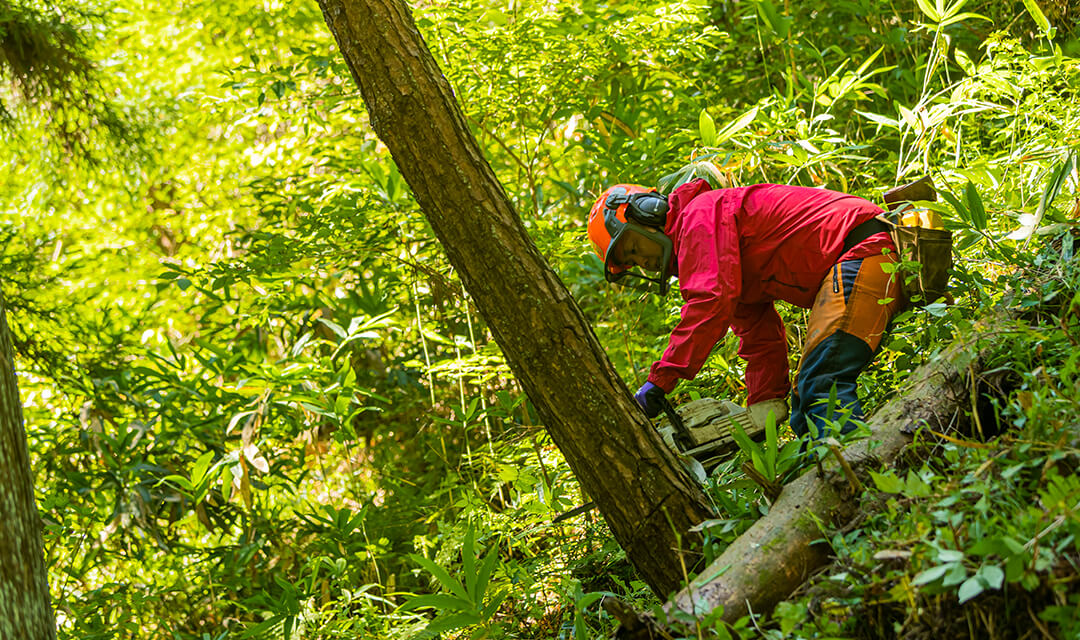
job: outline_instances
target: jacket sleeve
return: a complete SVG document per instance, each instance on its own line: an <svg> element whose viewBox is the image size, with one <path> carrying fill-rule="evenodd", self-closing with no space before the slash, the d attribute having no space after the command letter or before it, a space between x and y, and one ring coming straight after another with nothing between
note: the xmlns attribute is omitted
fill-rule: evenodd
<svg viewBox="0 0 1080 640"><path fill-rule="evenodd" d="M740 337L739 356L748 362L745 377L748 394L747 405L768 400L785 397L790 388L787 342L785 328L772 302L750 305L738 305L735 310L731 330Z"/></svg>
<svg viewBox="0 0 1080 640"><path fill-rule="evenodd" d="M681 311L681 319L671 334L668 346L661 359L653 363L648 380L668 392L672 391L679 378L692 379L700 370L712 349L726 333L731 323L736 301L741 291L741 270L740 266L737 223L733 212L716 212L684 231L678 253L680 280L680 290L685 301Z"/></svg>

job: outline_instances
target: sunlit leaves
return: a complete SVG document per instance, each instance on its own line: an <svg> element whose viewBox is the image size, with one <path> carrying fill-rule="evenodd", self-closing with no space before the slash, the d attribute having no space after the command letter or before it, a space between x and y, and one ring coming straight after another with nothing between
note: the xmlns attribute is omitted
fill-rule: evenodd
<svg viewBox="0 0 1080 640"><path fill-rule="evenodd" d="M466 532L461 551L462 558L461 579L455 577L445 568L424 556L416 554L409 555L411 559L434 577L445 593L435 593L411 597L399 610L404 611L419 609L435 609L439 615L424 629L424 636L429 637L441 632L480 624L490 629L492 625L491 619L508 594L504 589L492 595L488 593L491 578L498 563L498 547L494 545L477 565L477 553L475 549L475 530L470 526Z"/></svg>
<svg viewBox="0 0 1080 640"><path fill-rule="evenodd" d="M1031 236L1040 225L1050 205L1056 198L1076 168L1076 152L1070 152L1061 164L1054 170L1043 191L1037 208L1034 214L1028 214L1020 220L1021 226L1009 235L1009 239L1024 240L1026 245Z"/></svg>
<svg viewBox="0 0 1080 640"><path fill-rule="evenodd" d="M699 115L699 131L703 146L710 147L716 146L717 140L717 134L714 121L704 108Z"/></svg>
<svg viewBox="0 0 1080 640"><path fill-rule="evenodd" d="M62 630L75 638L123 633L183 636L187 625L220 624L229 634L280 637L304 619L328 637L386 637L442 627L543 619L583 637L604 636L594 594L566 600L566 576L618 585L627 570L611 540L589 529L587 516L552 530L551 519L584 500L420 217L403 179L373 136L315 4L226 1L120 7L109 15L119 33L100 30L106 81L152 142L139 166L83 171L59 164L41 168L65 179L59 187L27 182L21 164L7 165L4 285L23 299L20 323L31 439L51 542ZM871 409L902 387L905 376L986 303L1013 289L1002 276L1033 257L1040 233L1066 223L1074 172L1075 60L1025 37L985 36L991 26L969 10L999 18L1010 9L992 3L927 0L896 11L882 3L784 3L514 3L513 10L483 2L419 3L412 9L448 72L484 154L521 210L531 235L589 316L604 349L628 381L658 357L678 316L678 300L652 305L606 285L581 236L584 212L599 187L619 181L657 182L667 189L700 177L717 186L772 181L850 191L871 199L915 169L941 176L943 202L935 207L958 237L956 305L936 304L897 322L876 367L863 378ZM960 491L943 475L875 471L873 499L905 505L868 536L895 530L906 571L865 568L877 598L972 598L998 589L1033 588L1054 569L1055 545L1078 531L1069 512L1075 487L1057 482L1024 497L1054 512L1019 510L990 483L946 506L942 493ZM744 395L737 339L720 342L704 371L675 395ZM715 543L743 531L760 511L747 481L733 481L715 500L730 516L712 525ZM1043 415L1046 390L1031 376L1009 421L1050 435L1076 411ZM1024 467L1010 450L979 473L1018 485L1068 461L1043 459ZM747 457L767 474L784 475L786 435L774 429ZM1030 337L1016 353L1041 355L1019 370L1054 377L1054 328ZM797 632L807 608L798 602L782 606L781 629ZM407 557L411 549L447 571L446 584ZM995 510L1011 518L1005 525L974 508L985 492ZM1051 19L1024 1L1041 34L1052 36ZM418 593L411 610L397 610L395 590ZM798 310L781 308L793 336L803 320ZM150 574L156 586L118 591L110 584L136 584ZM23 163L28 147L9 143L7 152ZM1029 307L1057 289L1023 294ZM1060 394L1076 374L1063 367ZM461 555L467 531L475 548Z"/></svg>
<svg viewBox="0 0 1080 640"><path fill-rule="evenodd" d="M761 20L766 26L774 37L779 40L783 40L787 38L794 20L791 16L781 14L777 7L769 0L755 0L754 5Z"/></svg>
<svg viewBox="0 0 1080 640"><path fill-rule="evenodd" d="M969 12L961 13L960 10L967 4L968 0L956 0L950 3L946 0L933 0L932 4L930 0L917 0L918 8L939 28L948 26L971 18L990 19L978 14Z"/></svg>
<svg viewBox="0 0 1080 640"><path fill-rule="evenodd" d="M1051 31L1051 26L1049 21L1035 0L1022 0L1026 9L1045 36L1052 39L1054 34Z"/></svg>

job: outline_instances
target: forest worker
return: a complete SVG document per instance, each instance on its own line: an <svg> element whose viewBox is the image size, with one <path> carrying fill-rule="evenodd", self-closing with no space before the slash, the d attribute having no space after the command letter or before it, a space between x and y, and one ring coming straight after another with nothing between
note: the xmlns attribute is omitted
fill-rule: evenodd
<svg viewBox="0 0 1080 640"><path fill-rule="evenodd" d="M603 192L592 207L588 225L590 239L604 263L606 280L613 282L631 276L657 283L663 296L670 276L677 275L684 305L664 355L652 365L647 381L634 396L649 417L655 417L679 379L693 379L714 347L730 327L740 339L738 354L745 360L749 415L756 425L763 426L768 411L776 412L778 422L787 416L787 395L791 389L785 328L773 304L777 299L811 311L792 397L790 428L800 437L806 437L810 421L824 438L830 392L835 384L839 408L849 410L852 418L863 418L857 394L857 377L872 360L893 314L903 305L898 282L883 270L882 263L895 262L896 249L883 223L875 219L883 210L863 198L822 189L768 184L712 190L703 179L682 185L668 197L639 185L617 185ZM658 275L654 278L634 272L634 268ZM855 428L849 419L842 432Z"/></svg>

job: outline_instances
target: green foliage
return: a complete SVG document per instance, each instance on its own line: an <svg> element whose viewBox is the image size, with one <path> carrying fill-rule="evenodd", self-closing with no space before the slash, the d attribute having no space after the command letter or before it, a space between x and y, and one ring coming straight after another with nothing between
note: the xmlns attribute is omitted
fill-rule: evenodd
<svg viewBox="0 0 1080 640"><path fill-rule="evenodd" d="M83 12L17 4L4 12L4 42L37 42L57 65L5 65L5 77L26 87L5 136L0 259L13 329L60 634L64 638L159 637L599 637L615 625L596 603L611 593L644 610L656 605L594 512L554 521L586 500L462 288L387 153L370 132L353 83L314 4L235 1L142 5L119 0ZM1076 186L1077 60L1067 17L1026 3L749 2L515 3L509 6L477 1L416 5L416 21L450 79L472 129L539 248L573 293L627 384L639 384L678 318L678 301L647 302L607 285L581 229L592 195L616 181L656 183L666 190L699 177L717 186L767 181L829 187L870 197L914 174L931 173L943 192L936 210L956 235L955 305L935 304L899 318L861 389L871 410L895 394L911 371L1003 299L1021 310L1057 304L1061 311L1003 339L1001 367L1017 372L1024 383L995 413L1011 430L987 449L946 443L944 461L873 477L884 515L844 534L824 531L841 561L813 595L782 604L772 619L706 628L720 637L838 635L881 616L929 618L943 606L1028 595L1038 621L1074 633L1076 597L1053 582L1076 560L1075 391L1080 301L1069 273L1034 291L1011 274L1054 264L1045 247L1075 256L1070 235ZM731 459L705 479L719 516L701 527L711 559L769 507ZM681 384L675 397L745 398L736 338L726 337L695 381ZM771 428L765 445L744 445L757 471L774 480L795 469L787 436ZM884 550L909 553L906 567L873 557ZM804 312L782 308L794 335ZM49 76L65 62L75 76Z"/></svg>
<svg viewBox="0 0 1080 640"><path fill-rule="evenodd" d="M801 441L796 438L781 442L779 436L779 430L774 414L770 413L767 418L765 429L765 440L759 444L750 439L743 428L734 420L730 422L732 435L742 452L749 460L760 476L769 484L781 482L801 466L802 458L800 450Z"/></svg>
<svg viewBox="0 0 1080 640"><path fill-rule="evenodd" d="M447 631L474 626L478 626L471 638L498 637L502 635L501 627L493 622L493 616L509 593L504 589L493 595L487 594L491 578L499 560L497 545L492 547L479 563L474 547L474 530L470 527L466 532L462 547L461 579L453 577L447 570L424 556L413 554L409 557L437 579L444 592L416 596L408 599L400 609L406 611L426 608L436 610L439 614L425 628L420 637L431 637Z"/></svg>

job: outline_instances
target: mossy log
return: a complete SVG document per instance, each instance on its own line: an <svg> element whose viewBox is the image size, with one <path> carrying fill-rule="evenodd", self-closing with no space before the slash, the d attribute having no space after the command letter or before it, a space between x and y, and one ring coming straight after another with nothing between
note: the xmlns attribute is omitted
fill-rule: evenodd
<svg viewBox="0 0 1080 640"><path fill-rule="evenodd" d="M851 520L860 508L854 488L838 462L830 455L824 464L787 485L768 512L732 544L686 588L674 596L665 606L669 614L678 610L699 618L723 606L722 619L731 623L750 612L765 613L792 594L811 574L830 561L831 548L821 541L832 527L840 527ZM848 446L841 454L856 475L863 478L871 471L895 464L921 428L939 431L978 429L979 424L985 425L989 398L1002 393L1001 385L989 383L983 376L995 339L1015 326L1010 319L983 322L910 376L910 385L879 410L869 422L871 436ZM633 620L623 614L618 638L663 637L645 615Z"/></svg>

